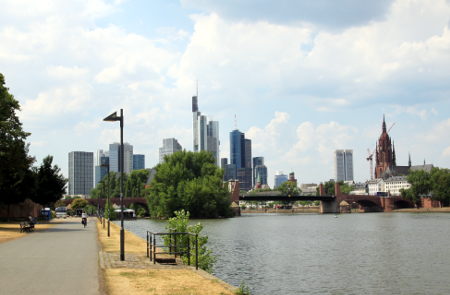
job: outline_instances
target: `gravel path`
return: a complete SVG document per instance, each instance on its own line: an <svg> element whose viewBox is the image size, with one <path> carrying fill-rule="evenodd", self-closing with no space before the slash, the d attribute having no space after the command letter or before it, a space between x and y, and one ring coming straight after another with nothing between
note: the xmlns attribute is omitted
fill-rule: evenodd
<svg viewBox="0 0 450 295"><path fill-rule="evenodd" d="M53 227L42 231L30 233L25 237L6 242L0 244L0 294L74 294L81 295L100 294L99 288L98 265L98 249L95 219L91 217L87 227L83 228L80 219L73 218L60 223L56 223Z"/></svg>

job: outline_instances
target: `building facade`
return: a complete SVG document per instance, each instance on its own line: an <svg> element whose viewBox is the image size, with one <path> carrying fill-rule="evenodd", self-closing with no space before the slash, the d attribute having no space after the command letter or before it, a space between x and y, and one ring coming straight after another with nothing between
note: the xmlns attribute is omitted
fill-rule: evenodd
<svg viewBox="0 0 450 295"><path fill-rule="evenodd" d="M145 169L145 155L141 154L133 154L133 170L140 170Z"/></svg>
<svg viewBox="0 0 450 295"><path fill-rule="evenodd" d="M94 172L94 153L90 152L74 151L69 153L69 173L68 191L69 195L89 195L93 188L94 180L93 170Z"/></svg>
<svg viewBox="0 0 450 295"><path fill-rule="evenodd" d="M353 150L347 149L341 149L335 151L335 180L338 181L352 181L354 180L353 173Z"/></svg>
<svg viewBox="0 0 450 295"><path fill-rule="evenodd" d="M274 177L274 189L275 189L285 182L289 181L288 180L288 176L282 172L281 171L277 171Z"/></svg>
<svg viewBox="0 0 450 295"><path fill-rule="evenodd" d="M198 96L193 96L192 99L193 125L193 151L196 152L202 151L206 151L210 152L213 156L215 160L215 163L218 167L220 164L220 151L219 128L219 121L208 121L207 116L200 113L198 106Z"/></svg>
<svg viewBox="0 0 450 295"><path fill-rule="evenodd" d="M97 153L95 169L94 185L97 186L98 183L108 174L109 170L109 155L108 151L100 150L98 150Z"/></svg>
<svg viewBox="0 0 450 295"><path fill-rule="evenodd" d="M162 163L164 162L164 157L170 155L174 153L182 150L182 146L178 143L177 139L173 138L165 138L167 139L163 139L163 145L159 150L159 162Z"/></svg>
<svg viewBox="0 0 450 295"><path fill-rule="evenodd" d="M406 176L393 176L385 179L379 178L368 181L367 184L368 194L371 195L396 196L401 196L401 189L407 189L411 187L410 183L407 180Z"/></svg>
<svg viewBox="0 0 450 295"><path fill-rule="evenodd" d="M236 178L240 184L240 189L248 191L252 189L253 185L252 169L251 144L251 140L245 138L245 134L237 130L233 130L230 134L230 164L235 165L236 169Z"/></svg>
<svg viewBox="0 0 450 295"><path fill-rule="evenodd" d="M110 171L113 172L119 172L120 164L120 143L114 143L109 145L109 157ZM129 174L133 169L133 147L132 145L128 143L124 143L124 165L123 172Z"/></svg>

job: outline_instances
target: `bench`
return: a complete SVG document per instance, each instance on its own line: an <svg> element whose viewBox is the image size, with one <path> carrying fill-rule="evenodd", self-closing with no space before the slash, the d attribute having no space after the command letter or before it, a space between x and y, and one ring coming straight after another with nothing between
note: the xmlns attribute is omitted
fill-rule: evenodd
<svg viewBox="0 0 450 295"><path fill-rule="evenodd" d="M21 222L20 225L20 232L32 232L34 229L34 223L26 222Z"/></svg>

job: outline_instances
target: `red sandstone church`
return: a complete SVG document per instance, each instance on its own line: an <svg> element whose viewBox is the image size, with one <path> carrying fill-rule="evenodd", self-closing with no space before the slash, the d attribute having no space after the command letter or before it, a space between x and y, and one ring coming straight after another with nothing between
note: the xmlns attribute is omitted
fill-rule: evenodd
<svg viewBox="0 0 450 295"><path fill-rule="evenodd" d="M424 170L429 171L433 168L433 164L425 164L416 166L411 166L411 158L409 154L408 166L397 166L396 161L395 147L390 137L387 132L385 118L383 115L382 132L377 143L376 150L376 157L375 178L381 178L385 179L394 176L403 176L408 174L412 170Z"/></svg>

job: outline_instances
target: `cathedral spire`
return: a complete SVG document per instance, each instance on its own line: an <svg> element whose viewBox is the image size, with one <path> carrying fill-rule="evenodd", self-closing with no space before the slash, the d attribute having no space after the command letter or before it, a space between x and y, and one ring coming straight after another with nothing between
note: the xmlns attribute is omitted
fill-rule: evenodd
<svg viewBox="0 0 450 295"><path fill-rule="evenodd" d="M393 149L392 154L392 162L394 168L396 165L396 161L395 146L393 141L392 145Z"/></svg>
<svg viewBox="0 0 450 295"><path fill-rule="evenodd" d="M386 129L385 116L383 113L383 119L382 128L382 132L385 133L386 131Z"/></svg>
<svg viewBox="0 0 450 295"><path fill-rule="evenodd" d="M411 167L412 166L411 161L411 156L409 152L408 157L409 157L408 162L408 166Z"/></svg>

